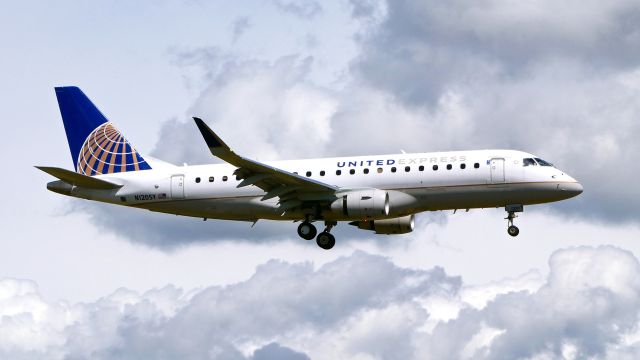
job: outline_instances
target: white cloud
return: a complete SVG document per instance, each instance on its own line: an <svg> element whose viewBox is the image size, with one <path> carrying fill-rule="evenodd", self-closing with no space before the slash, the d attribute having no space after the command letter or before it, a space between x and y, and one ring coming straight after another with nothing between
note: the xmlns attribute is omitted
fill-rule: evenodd
<svg viewBox="0 0 640 360"><path fill-rule="evenodd" d="M608 221L637 221L638 194L620 193L617 187L602 187L602 173L607 172L608 180L629 189L637 173L637 167L630 166L639 150L635 138L640 130L635 120L640 114L638 87L640 28L635 20L640 12L638 2L622 0L603 3L594 1L561 3L539 0L524 3L495 0L471 5L462 1L439 2L438 1L387 1L387 17L375 29L360 33L361 51L351 67L355 89L382 93L371 100L375 104L392 103L398 116L383 111L372 117L360 102L350 116L356 122L372 121L379 133L398 132L408 145L423 139L422 147L415 147L416 151L473 148L514 148L532 152L550 159L584 183L586 192L578 199L562 205L563 209L588 218L596 217ZM367 134L377 145L385 140L371 130ZM361 2L354 1L354 12L363 12ZM605 164L620 164L612 173ZM413 123L401 121L406 117L414 119Z"/></svg>
<svg viewBox="0 0 640 360"><path fill-rule="evenodd" d="M35 284L29 281L8 279L0 281L0 356L15 358L203 358L269 359L275 357L297 359L328 359L341 358L374 359L400 357L408 359L482 358L567 358L631 356L637 352L640 302L640 263L631 253L614 247L578 247L558 251L551 256L549 277L542 283L529 273L518 279L469 288L462 286L458 278L449 277L441 269L415 270L399 267L384 258L358 252L315 269L310 263L291 264L279 261L271 261L259 267L250 279L225 286L214 286L189 292L170 286L140 294L123 288L94 302L73 304L44 301ZM433 299L459 309L456 313L438 314ZM424 328L432 319L437 319L434 327ZM485 299L488 292L493 295L489 302L475 298Z"/></svg>
<svg viewBox="0 0 640 360"><path fill-rule="evenodd" d="M413 318L426 317L425 312L411 304L414 297L455 292L460 283L457 279L448 277L440 270L422 271L399 268L381 257L357 253L349 257L342 258L314 270L310 264L289 264L277 261L271 261L259 267L254 276L246 281L222 287L216 286L188 293L170 286L140 294L123 288L95 302L70 305L43 301L34 284L28 281L3 280L0 285L4 291L0 310L3 314L0 332L15 334L2 338L1 356L24 356L34 358L132 358L147 357L180 358L189 357L238 358L266 356L271 352L285 352L300 359L300 354L278 348L292 344L297 348L315 343L319 334L338 328L345 322L353 322L351 328L360 327L359 340L348 345L360 348L391 330L381 327L379 336L367 331L367 323L382 324L399 316L396 326L408 327L401 319L407 317L402 308L413 307L420 311ZM392 344L382 345L382 352L392 351ZM40 334L41 341L34 341L31 334ZM59 313L69 314L61 319Z"/></svg>
<svg viewBox="0 0 640 360"><path fill-rule="evenodd" d="M517 292L499 296L482 309L466 309L452 322L439 324L435 329L429 344L436 354L455 354L469 344L483 328L497 329L502 333L496 336L482 358L528 358L561 357L563 353L574 353L578 358L591 357L606 357L609 348L622 346L625 334L636 332L638 328L638 308L640 304L640 288L636 279L640 271L638 260L630 253L614 247L602 247L596 248L580 247L557 251L550 259L550 274L545 285L535 292Z"/></svg>
<svg viewBox="0 0 640 360"><path fill-rule="evenodd" d="M212 50L205 53L185 54L183 59L194 59L200 63L208 64L211 80L188 112L205 119L237 152L265 160L310 156L321 153L332 138L331 119L336 112L337 100L329 90L313 85L308 79L314 59L295 56L285 56L273 62L224 58ZM184 161L211 162L212 158L192 121L185 123L172 121L165 124L153 155L178 163ZM222 61L218 66L212 64Z"/></svg>

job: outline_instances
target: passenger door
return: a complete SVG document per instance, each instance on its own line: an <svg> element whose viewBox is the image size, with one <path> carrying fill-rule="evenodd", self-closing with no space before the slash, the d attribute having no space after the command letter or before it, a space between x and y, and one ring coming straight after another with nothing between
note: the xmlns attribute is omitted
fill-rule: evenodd
<svg viewBox="0 0 640 360"><path fill-rule="evenodd" d="M491 183L505 183L505 158L494 158L490 160Z"/></svg>
<svg viewBox="0 0 640 360"><path fill-rule="evenodd" d="M171 178L171 195L172 199L183 199L184 197L184 175L173 175Z"/></svg>

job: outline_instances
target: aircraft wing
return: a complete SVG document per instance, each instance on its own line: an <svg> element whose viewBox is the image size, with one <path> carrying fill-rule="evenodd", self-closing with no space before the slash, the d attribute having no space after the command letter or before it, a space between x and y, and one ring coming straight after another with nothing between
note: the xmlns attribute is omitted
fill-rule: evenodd
<svg viewBox="0 0 640 360"><path fill-rule="evenodd" d="M237 187L242 187L250 185L254 185L264 190L266 194L261 200L265 200L276 197L280 197L280 209L284 211L291 208L301 205L303 201L318 201L334 199L333 195L340 187L331 185L305 177L240 156L231 150L229 146L222 141L200 118L194 117L195 122L212 154L228 163L239 168L233 173L241 180Z"/></svg>

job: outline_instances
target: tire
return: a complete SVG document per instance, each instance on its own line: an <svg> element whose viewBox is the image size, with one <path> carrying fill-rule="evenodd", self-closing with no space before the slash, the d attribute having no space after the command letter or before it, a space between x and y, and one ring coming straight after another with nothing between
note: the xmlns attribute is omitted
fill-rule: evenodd
<svg viewBox="0 0 640 360"><path fill-rule="evenodd" d="M513 237L518 236L519 232L519 228L513 225L508 227L508 234L512 236Z"/></svg>
<svg viewBox="0 0 640 360"><path fill-rule="evenodd" d="M306 240L311 240L316 237L317 231L316 227L312 224L306 221L301 223L298 227L297 232L300 237Z"/></svg>
<svg viewBox="0 0 640 360"><path fill-rule="evenodd" d="M323 249L328 250L332 248L335 244L335 237L331 234L327 232L322 232L317 236L316 241L317 245Z"/></svg>

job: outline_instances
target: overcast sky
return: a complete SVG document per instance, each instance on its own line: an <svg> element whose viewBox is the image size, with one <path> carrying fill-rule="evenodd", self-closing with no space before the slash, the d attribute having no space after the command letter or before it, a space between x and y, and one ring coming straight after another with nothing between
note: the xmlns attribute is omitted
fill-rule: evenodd
<svg viewBox="0 0 640 360"><path fill-rule="evenodd" d="M640 193L634 180L640 173L636 158L640 150L640 3L628 0L507 1L355 0L156 1L138 2L117 0L100 2L32 1L4 4L0 13L0 81L0 116L6 135L0 145L3 162L0 252L0 358L118 358L306 359L585 358L633 359L640 357ZM261 222L256 225L190 219L66 198L45 190L49 176L34 169L34 164L73 168L53 86L79 85L140 151L177 164L214 162L190 118L200 115L238 152L260 160L491 148L509 148L533 152L577 178L586 188L581 196L562 203L527 207L516 221L522 232L516 239L507 236L504 210L492 209L419 215L415 232L400 236L376 236L342 224L334 230L339 242L330 252L297 238L294 224Z"/></svg>

